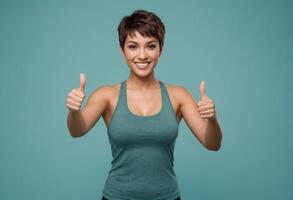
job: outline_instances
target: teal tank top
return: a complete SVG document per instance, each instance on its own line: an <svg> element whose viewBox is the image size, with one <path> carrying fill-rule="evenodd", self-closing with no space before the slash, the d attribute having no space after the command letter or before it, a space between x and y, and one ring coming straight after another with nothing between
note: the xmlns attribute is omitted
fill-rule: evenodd
<svg viewBox="0 0 293 200"><path fill-rule="evenodd" d="M103 196L111 200L173 200L180 196L180 192L173 164L175 143L178 133L178 123L164 83L160 81L161 96L162 100L161 110L157 114L146 116L140 116L135 114L130 111L127 103L126 88L126 80L121 83L118 102L112 115L111 120L107 128L108 138L111 146L112 156L111 167L104 185L103 192Z"/></svg>

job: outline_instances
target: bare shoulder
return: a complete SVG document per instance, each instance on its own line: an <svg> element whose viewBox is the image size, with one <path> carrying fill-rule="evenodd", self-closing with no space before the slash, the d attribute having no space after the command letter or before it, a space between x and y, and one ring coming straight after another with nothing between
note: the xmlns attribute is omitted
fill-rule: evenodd
<svg viewBox="0 0 293 200"><path fill-rule="evenodd" d="M192 95L188 90L186 87L178 85L170 84L166 84L167 89L171 97L172 96L177 101L181 104L182 104L186 101L194 99L192 100L196 101L195 100Z"/></svg>
<svg viewBox="0 0 293 200"><path fill-rule="evenodd" d="M112 98L114 94L114 97L120 89L120 83L115 83L113 84L103 85L99 86L95 89L91 95L91 96L96 97L101 97L101 96L108 100Z"/></svg>
<svg viewBox="0 0 293 200"><path fill-rule="evenodd" d="M169 90L172 92L176 92L174 93L178 92L181 92L183 90L187 90L182 86L176 85L174 84L166 83L166 86L169 92Z"/></svg>

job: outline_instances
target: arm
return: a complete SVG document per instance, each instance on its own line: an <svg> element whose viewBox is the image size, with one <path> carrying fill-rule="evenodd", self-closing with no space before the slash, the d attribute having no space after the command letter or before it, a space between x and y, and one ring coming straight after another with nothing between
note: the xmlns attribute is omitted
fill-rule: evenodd
<svg viewBox="0 0 293 200"><path fill-rule="evenodd" d="M207 120L207 126L205 136L206 142L208 145L210 150L214 150L217 151L219 150L221 146L222 134L219 123L218 123L217 119L213 120Z"/></svg>
<svg viewBox="0 0 293 200"><path fill-rule="evenodd" d="M209 114L209 116L203 112L207 112L206 108L215 107L211 100L208 104L202 102L204 101L200 101L198 107L198 104L191 94L186 89L182 87L178 87L178 96L180 103L180 111L184 120L189 128L193 134L201 143L204 146L209 150L218 151L221 145L222 135L220 127L217 121L216 115ZM205 96L204 98L205 102L207 100Z"/></svg>
<svg viewBox="0 0 293 200"><path fill-rule="evenodd" d="M80 137L86 134L96 123L104 112L107 106L108 101L107 100L107 96L109 92L109 87L107 86L103 86L98 88L90 95L85 107L83 109L76 111L69 111L67 121L68 128L70 133L72 137Z"/></svg>

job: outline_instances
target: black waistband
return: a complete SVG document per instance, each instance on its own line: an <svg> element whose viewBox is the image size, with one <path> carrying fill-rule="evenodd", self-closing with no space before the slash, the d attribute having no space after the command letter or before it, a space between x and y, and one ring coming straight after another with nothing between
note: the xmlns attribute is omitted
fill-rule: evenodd
<svg viewBox="0 0 293 200"><path fill-rule="evenodd" d="M103 196L102 195L102 199L100 200L110 200L108 199ZM181 200L181 198L179 197L174 200Z"/></svg>

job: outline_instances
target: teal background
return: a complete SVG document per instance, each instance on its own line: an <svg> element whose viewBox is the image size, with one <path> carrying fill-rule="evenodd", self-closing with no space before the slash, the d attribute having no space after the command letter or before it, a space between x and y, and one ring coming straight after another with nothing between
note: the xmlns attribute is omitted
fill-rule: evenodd
<svg viewBox="0 0 293 200"><path fill-rule="evenodd" d="M164 82L185 87L199 100L199 82L205 79L207 95L214 100L223 135L222 148L216 152L205 149L193 135L182 119L175 149L175 170L180 186L182 199L187 200L241 199L258 200L292 199L293 170L292 147L292 101L293 27L292 1L251 0L165 1L31 1L1 1L0 3L0 85L1 89L0 152L1 157L0 174L0 199L7 200L29 199L34 200L88 200L101 199L103 186L110 166L111 152L105 126L102 119L82 138L71 138L67 128L67 116L66 97L70 90L79 86L79 72L85 73L87 79L85 104L90 94L100 85L113 84L126 79L129 74L128 68L119 51L118 44L117 26L123 16L128 15L135 9L144 9L152 11L159 15L166 27L165 46L161 57L155 71L156 77Z"/></svg>

